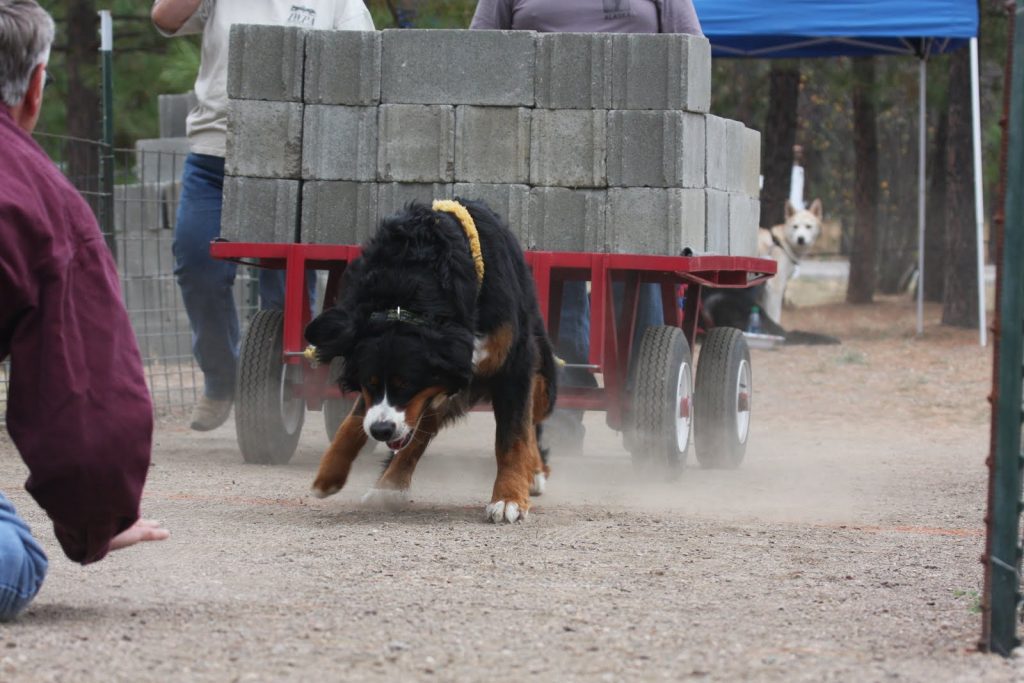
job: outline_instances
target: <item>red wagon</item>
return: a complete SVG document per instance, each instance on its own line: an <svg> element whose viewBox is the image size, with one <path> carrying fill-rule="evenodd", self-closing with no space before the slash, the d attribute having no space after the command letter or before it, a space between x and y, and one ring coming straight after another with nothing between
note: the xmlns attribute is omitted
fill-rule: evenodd
<svg viewBox="0 0 1024 683"><path fill-rule="evenodd" d="M558 407L605 411L608 426L623 433L626 446L639 466L677 470L683 463L693 429L696 455L702 467L734 468L741 464L749 432L752 382L750 354L742 331L732 328L713 328L703 339L699 364L694 372L691 351L696 343L703 288L745 288L760 284L775 273L776 262L761 258L717 256L649 256L622 254L528 251L525 256L532 270L541 309L552 338L557 338L562 287L566 281L589 281L591 288L591 329L589 370L602 376L602 387L559 387ZM332 380L329 367L317 366L306 353L303 331L311 317L305 278L307 268L329 272L323 307L334 306L345 267L360 254L359 247L342 245L243 243L217 241L210 248L214 257L286 272L285 311L258 311L241 345L235 411L239 447L246 462L282 465L292 458L307 410L322 410L330 439L352 405ZM635 354L632 345L640 283L660 283L666 325L648 328ZM613 282L624 283L622 310L615 314L610 288Z"/></svg>

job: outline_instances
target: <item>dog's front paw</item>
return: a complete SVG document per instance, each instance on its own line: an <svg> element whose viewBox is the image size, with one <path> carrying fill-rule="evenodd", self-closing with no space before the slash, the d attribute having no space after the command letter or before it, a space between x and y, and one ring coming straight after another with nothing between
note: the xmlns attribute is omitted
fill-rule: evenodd
<svg viewBox="0 0 1024 683"><path fill-rule="evenodd" d="M341 490L345 482L339 483L335 481L330 481L319 476L314 482L310 492L317 498L325 498L334 494Z"/></svg>
<svg viewBox="0 0 1024 683"><path fill-rule="evenodd" d="M539 496L544 493L546 485L546 475L542 470L534 473L529 492L531 496Z"/></svg>
<svg viewBox="0 0 1024 683"><path fill-rule="evenodd" d="M518 521L525 520L528 514L528 506L510 501L499 500L489 504L485 509L485 515L488 520L494 523L514 523Z"/></svg>
<svg viewBox="0 0 1024 683"><path fill-rule="evenodd" d="M409 493L407 489L391 489L371 488L366 492L362 498L362 503L367 506L393 510L403 508L409 503L410 499Z"/></svg>

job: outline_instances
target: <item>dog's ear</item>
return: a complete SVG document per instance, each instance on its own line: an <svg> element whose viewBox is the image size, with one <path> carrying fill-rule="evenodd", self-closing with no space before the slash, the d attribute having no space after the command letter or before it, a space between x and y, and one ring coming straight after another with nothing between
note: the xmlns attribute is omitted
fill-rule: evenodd
<svg viewBox="0 0 1024 683"><path fill-rule="evenodd" d="M823 214L822 204L820 198L814 200L811 205L809 210L819 221L822 220Z"/></svg>
<svg viewBox="0 0 1024 683"><path fill-rule="evenodd" d="M304 333L306 340L317 348L317 356L320 361L325 363L338 356L349 356L353 350L355 338L355 320L347 311L341 308L333 308L322 313L308 324Z"/></svg>
<svg viewBox="0 0 1024 683"><path fill-rule="evenodd" d="M785 220L787 220L793 216L796 212L795 208L792 204L788 198L785 203L785 210L784 208L785 216Z"/></svg>

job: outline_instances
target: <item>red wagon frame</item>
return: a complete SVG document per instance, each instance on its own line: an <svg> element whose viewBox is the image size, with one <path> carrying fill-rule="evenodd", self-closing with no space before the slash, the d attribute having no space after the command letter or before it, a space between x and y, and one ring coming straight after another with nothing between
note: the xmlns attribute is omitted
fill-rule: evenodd
<svg viewBox="0 0 1024 683"><path fill-rule="evenodd" d="M558 335L560 302L565 281L589 281L591 285L590 370L603 376L602 388L564 387L559 389L558 406L573 409L605 411L607 425L620 432L630 408L631 395L625 390L629 374L640 283L661 284L665 325L680 328L690 349L694 347L699 326L703 288L748 288L763 283L777 271L774 260L734 256L670 256L568 252L527 251L525 255L535 281L540 308L552 339ZM358 246L343 245L251 243L219 241L211 243L211 256L243 264L286 271L281 364L303 366L302 381L290 387L294 398L302 398L310 410L321 410L326 399L341 398L340 390L330 382L328 368L311 364L304 354L303 330L310 320L311 309L304 277L308 269L328 271L324 308L332 306L337 299L343 270L361 253ZM611 292L612 282L624 283L623 310L616 317Z"/></svg>

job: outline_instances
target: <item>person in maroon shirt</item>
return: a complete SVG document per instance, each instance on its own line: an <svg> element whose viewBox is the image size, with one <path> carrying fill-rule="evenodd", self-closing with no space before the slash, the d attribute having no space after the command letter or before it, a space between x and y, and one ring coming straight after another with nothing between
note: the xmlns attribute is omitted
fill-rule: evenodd
<svg viewBox="0 0 1024 683"><path fill-rule="evenodd" d="M33 0L0 0L0 360L11 357L6 426L30 472L25 488L49 516L62 549L71 560L84 564L101 560L109 551L169 536L156 522L139 519L139 504L149 464L153 423L152 408L136 343L121 296L117 270L90 208L30 136L38 119L54 25L51 17ZM46 570L46 557L7 501L0 495L0 619L12 618L35 596Z"/></svg>

